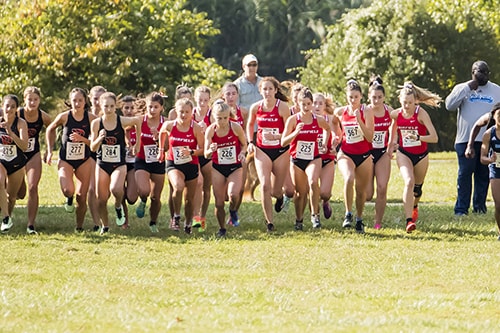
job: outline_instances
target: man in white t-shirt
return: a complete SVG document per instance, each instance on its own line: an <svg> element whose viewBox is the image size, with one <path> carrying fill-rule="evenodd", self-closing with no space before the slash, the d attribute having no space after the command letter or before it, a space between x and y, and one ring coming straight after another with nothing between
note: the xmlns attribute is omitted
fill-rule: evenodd
<svg viewBox="0 0 500 333"><path fill-rule="evenodd" d="M455 142L455 148L458 158L457 198L454 210L456 216L467 215L470 207L472 191L472 182L474 178L474 191L472 201L474 213L486 214L486 200L489 182L489 173L488 166L480 164L480 149L485 127L481 130L475 139L474 146L467 148L470 133L476 121L484 114L490 112L494 104L500 101L500 87L489 80L490 71L487 63L483 61L476 61L472 66L472 80L457 84L445 101L446 107L449 111L457 111L457 132Z"/></svg>

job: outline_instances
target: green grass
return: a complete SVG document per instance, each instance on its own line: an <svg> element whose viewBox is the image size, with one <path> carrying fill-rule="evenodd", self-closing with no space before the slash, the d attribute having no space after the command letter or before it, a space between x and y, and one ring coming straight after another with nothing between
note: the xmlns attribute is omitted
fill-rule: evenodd
<svg viewBox="0 0 500 333"><path fill-rule="evenodd" d="M496 277L500 269L500 249L490 201L488 215L472 215L457 220L453 216L457 162L451 158L433 162L426 180L417 231L409 236L404 232L399 171L394 166L389 191L389 200L383 229L378 231L368 228L365 236L340 227L343 211L341 199L342 177L338 175L333 192L334 218L323 222L324 229L314 232L307 222L304 232L293 232L293 205L288 213L275 214L277 233L266 235L259 203L245 203L240 214L243 226L229 229L227 239L219 240L214 237L217 228L213 219L213 206L209 210L209 230L189 236L168 230L166 205L162 208L160 233L153 236L149 233L147 216L143 219L132 218L132 228L126 231L113 227L109 236L103 237L89 232L74 234L74 216L63 211L55 167L45 168L41 203L49 205L41 208L38 220L40 236L34 237L25 236L26 211L21 205L15 209L15 226L9 234L0 236L1 264L0 305L0 331L5 332L223 332L305 332L357 331L386 332L402 331L433 332L485 332L500 331L500 283ZM371 203L366 207L365 222L371 228L374 211ZM90 229L90 217L85 226Z"/></svg>

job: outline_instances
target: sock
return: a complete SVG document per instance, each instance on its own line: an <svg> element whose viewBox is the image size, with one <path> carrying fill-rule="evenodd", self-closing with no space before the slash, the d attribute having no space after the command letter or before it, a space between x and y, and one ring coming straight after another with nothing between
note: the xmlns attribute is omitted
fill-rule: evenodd
<svg viewBox="0 0 500 333"><path fill-rule="evenodd" d="M412 219L411 217L409 218L407 218L406 221L407 224L414 221Z"/></svg>
<svg viewBox="0 0 500 333"><path fill-rule="evenodd" d="M356 217L356 222L362 222L362 218L360 217Z"/></svg>
<svg viewBox="0 0 500 333"><path fill-rule="evenodd" d="M118 218L122 218L123 214L122 208L121 206L117 208L115 207L116 214Z"/></svg>
<svg viewBox="0 0 500 333"><path fill-rule="evenodd" d="M149 225L152 226L152 225L156 225L156 222L154 221L150 221Z"/></svg>
<svg viewBox="0 0 500 333"><path fill-rule="evenodd" d="M67 205L71 206L73 203L73 196L69 197L67 197Z"/></svg>
<svg viewBox="0 0 500 333"><path fill-rule="evenodd" d="M232 219L237 219L237 211L235 210L229 210L230 215Z"/></svg>

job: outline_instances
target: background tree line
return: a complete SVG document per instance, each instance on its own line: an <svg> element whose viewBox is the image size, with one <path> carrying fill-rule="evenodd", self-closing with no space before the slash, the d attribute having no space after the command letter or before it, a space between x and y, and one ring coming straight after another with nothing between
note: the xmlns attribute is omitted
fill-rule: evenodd
<svg viewBox="0 0 500 333"><path fill-rule="evenodd" d="M273 75L281 80L298 79L313 89L331 94L339 104L345 104L344 87L348 78L356 78L366 89L370 74L378 74L384 79L388 103L397 108L397 89L407 78L438 93L444 98L456 83L470 79L470 68L473 61L484 58L492 69L491 81L500 82L500 1L432 0L425 1L411 0L346 1L336 0L96 0L91 1L75 0L14 1L6 0L0 8L0 94L21 92L28 85L38 85L44 94L44 107L49 110L59 110L71 87L79 86L85 88L100 84L117 93L134 94L159 90L173 96L175 86L183 82L191 86L205 84L217 90L226 80L233 80L241 71L241 56L250 52L256 54L260 61L259 72L264 75ZM440 143L430 146L436 150L452 150L455 131L455 113L447 113L442 109L430 112L440 137Z"/></svg>

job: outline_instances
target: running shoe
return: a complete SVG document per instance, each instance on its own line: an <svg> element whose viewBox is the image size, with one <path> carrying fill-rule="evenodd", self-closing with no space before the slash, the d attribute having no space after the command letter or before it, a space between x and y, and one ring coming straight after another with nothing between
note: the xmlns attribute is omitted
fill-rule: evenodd
<svg viewBox="0 0 500 333"><path fill-rule="evenodd" d="M303 229L303 221L300 221L296 220L294 228L297 231L302 231Z"/></svg>
<svg viewBox="0 0 500 333"><path fill-rule="evenodd" d="M380 223L376 223L374 226L374 229L378 230L382 228L382 225Z"/></svg>
<svg viewBox="0 0 500 333"><path fill-rule="evenodd" d="M191 234L192 232L192 223L185 223L184 230L185 233L187 234Z"/></svg>
<svg viewBox="0 0 500 333"><path fill-rule="evenodd" d="M277 213L281 212L283 208L284 199L283 195L281 198L277 198L274 206L275 210Z"/></svg>
<svg viewBox="0 0 500 333"><path fill-rule="evenodd" d="M108 226L104 226L101 228L100 235L104 235L109 233L109 228Z"/></svg>
<svg viewBox="0 0 500 333"><path fill-rule="evenodd" d="M73 204L69 204L66 202L65 204L64 202L64 207L65 211L69 213L73 213L75 209L75 206Z"/></svg>
<svg viewBox="0 0 500 333"><path fill-rule="evenodd" d="M287 213L290 205L291 200L292 202L292 198L289 198L289 197L285 195L283 199L283 202L282 211L286 213L286 211Z"/></svg>
<svg viewBox="0 0 500 333"><path fill-rule="evenodd" d="M152 233L157 233L159 232L156 222L152 221L150 221L149 227Z"/></svg>
<svg viewBox="0 0 500 333"><path fill-rule="evenodd" d="M323 211L325 219L329 219L332 215L332 208L331 208L329 200L325 200L327 201L323 201Z"/></svg>
<svg viewBox="0 0 500 333"><path fill-rule="evenodd" d="M237 211L230 213L230 216L228 220L227 219L227 224L232 226L234 227L238 227L240 224L239 218L237 212Z"/></svg>
<svg viewBox="0 0 500 333"><path fill-rule="evenodd" d="M124 215L123 208L121 205L119 208L115 208L116 214L116 223L118 226L122 226L125 224L126 220Z"/></svg>
<svg viewBox="0 0 500 333"><path fill-rule="evenodd" d="M98 225L94 225L92 231L94 232L98 232L100 230L100 226Z"/></svg>
<svg viewBox="0 0 500 333"><path fill-rule="evenodd" d="M315 229L320 229L321 227L320 219L319 214L317 215L312 215L311 217L312 227Z"/></svg>
<svg viewBox="0 0 500 333"><path fill-rule="evenodd" d="M350 228L352 226L353 218L353 217L351 213L347 213L345 217L342 226L344 228Z"/></svg>
<svg viewBox="0 0 500 333"><path fill-rule="evenodd" d="M193 219L192 227L195 228L200 228L201 226L201 217L199 216L194 216Z"/></svg>
<svg viewBox="0 0 500 333"><path fill-rule="evenodd" d="M145 214L145 212L146 202L145 202L141 200L140 201L137 207L136 208L136 216L139 218L143 218Z"/></svg>
<svg viewBox="0 0 500 333"><path fill-rule="evenodd" d="M175 217L171 219L170 228L171 230L175 231L179 231L180 229L180 216L175 216Z"/></svg>
<svg viewBox="0 0 500 333"><path fill-rule="evenodd" d="M275 231L275 228L273 223L267 223L267 232L271 232Z"/></svg>
<svg viewBox="0 0 500 333"><path fill-rule="evenodd" d="M362 220L360 219L358 220L357 218L355 228L357 233L362 234L366 233L365 232L364 228L364 224Z"/></svg>
<svg viewBox="0 0 500 333"><path fill-rule="evenodd" d="M201 225L198 229L198 233L199 231L200 233L205 231L206 229L206 218L204 217L200 217Z"/></svg>
<svg viewBox="0 0 500 333"><path fill-rule="evenodd" d="M29 225L27 228L27 230L26 230L28 235L36 235L38 234L33 225Z"/></svg>
<svg viewBox="0 0 500 333"><path fill-rule="evenodd" d="M75 233L83 233L84 231L84 229L80 227L76 227L75 229Z"/></svg>
<svg viewBox="0 0 500 333"><path fill-rule="evenodd" d="M0 227L0 231L4 232L8 232L11 228L13 226L13 222L11 217L9 216L7 216L3 218L2 223Z"/></svg>
<svg viewBox="0 0 500 333"><path fill-rule="evenodd" d="M220 228L216 235L216 237L220 238L224 238L226 235L226 229L222 228L221 230Z"/></svg>
<svg viewBox="0 0 500 333"><path fill-rule="evenodd" d="M416 206L413 208L412 215L412 220L414 223L417 222L419 214L418 211L418 206Z"/></svg>
<svg viewBox="0 0 500 333"><path fill-rule="evenodd" d="M500 241L500 236L498 236L498 241Z"/></svg>
<svg viewBox="0 0 500 333"><path fill-rule="evenodd" d="M406 225L406 232L409 233L410 233L416 229L416 225L415 222L412 221L408 221Z"/></svg>

